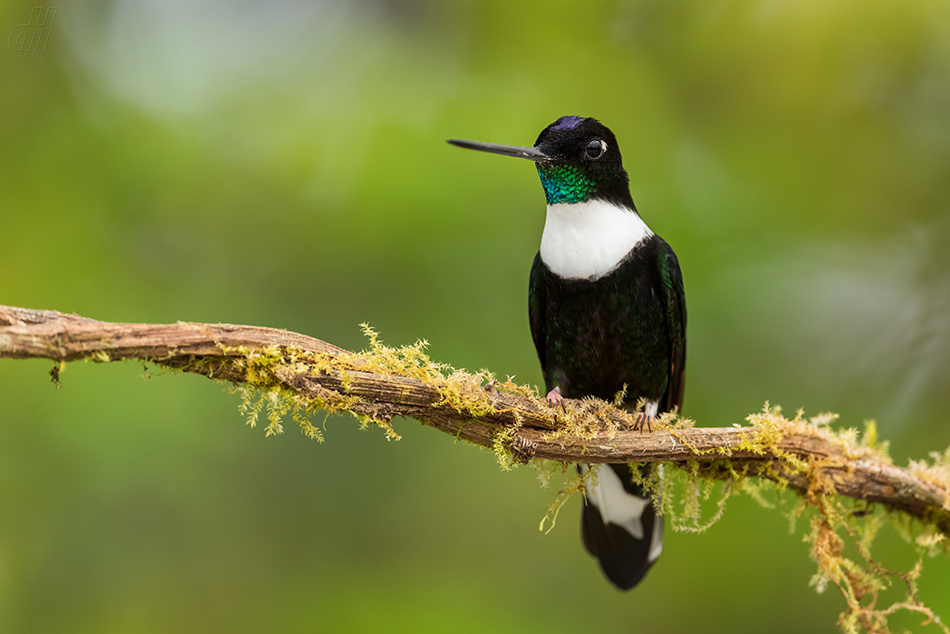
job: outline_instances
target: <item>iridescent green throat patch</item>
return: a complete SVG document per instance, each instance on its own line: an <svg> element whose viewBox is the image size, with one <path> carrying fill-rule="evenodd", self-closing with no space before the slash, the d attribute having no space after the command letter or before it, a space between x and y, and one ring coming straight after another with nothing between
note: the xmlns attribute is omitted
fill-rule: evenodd
<svg viewBox="0 0 950 634"><path fill-rule="evenodd" d="M595 192L594 184L583 175L576 167L568 165L547 165L538 163L537 167L541 182L544 188L548 205L566 203L570 204L582 202L589 200Z"/></svg>

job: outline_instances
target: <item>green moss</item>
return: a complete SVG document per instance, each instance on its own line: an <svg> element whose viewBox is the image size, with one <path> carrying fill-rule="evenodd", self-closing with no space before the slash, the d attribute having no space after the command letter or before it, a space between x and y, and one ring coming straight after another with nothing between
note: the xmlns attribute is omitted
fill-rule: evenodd
<svg viewBox="0 0 950 634"><path fill-rule="evenodd" d="M509 428L500 428L493 433L492 444L492 450L495 455L499 465L503 471L511 471L515 464L510 448L509 448L514 438L514 431Z"/></svg>
<svg viewBox="0 0 950 634"><path fill-rule="evenodd" d="M861 459L885 466L892 464L885 442L879 441L875 422L866 421L863 434L854 429L835 430L831 426L838 416L826 413L807 418L800 409L791 419L784 416L780 408L766 404L760 412L747 416L738 447L712 449L705 453L718 453L717 460L659 464L645 471L631 464L631 472L675 531L704 532L723 516L728 499L744 492L765 508L785 507L791 531L807 516L809 529L805 536L818 569L810 582L819 592L834 585L844 598L846 607L837 624L845 632L886 632L888 615L901 610L915 611L950 633L918 599L916 586L924 557L947 552L946 536L935 525L856 501L846 501L837 495L827 467L843 465L846 459ZM369 347L358 353L322 354L275 347L262 350L222 349L244 373L245 382L236 390L241 393L241 410L252 427L266 417L265 436L283 433L282 421L291 418L306 436L322 442L323 434L311 421L314 412L348 412L359 420L361 426L376 425L384 430L388 438L399 439L389 420L375 417L349 392L357 371L417 379L439 391L436 406L450 408L464 421L497 412L485 388L522 395L545 409L535 388L515 384L509 376L502 384L489 371L470 373L430 360L424 339L410 346L387 347L371 327L362 325ZM565 481L543 516L539 529L549 533L568 499L585 491L585 484L596 477L596 470L577 475L571 464L533 459L529 442L518 444L520 423L495 430L491 448L502 470L512 470L518 462L529 461L545 488L556 475ZM584 440L611 438L621 429L632 427L643 402L633 412L618 412L605 401L589 397L556 414L559 428L546 434L547 440ZM918 563L906 573L885 569L870 556L875 537L889 522L919 553ZM910 464L909 472L923 480L950 491L950 450ZM807 460L781 449L784 438L801 435L812 436L838 447L842 456ZM277 376L291 369L293 375L330 375L340 381L339 391L317 387L307 398L289 387ZM659 416L652 427L667 430L688 446L682 431L693 426L693 422L672 412ZM218 360L194 358L185 369L212 376ZM788 477L807 481L807 489L788 504ZM881 593L896 584L905 587L904 596L888 605ZM761 462L732 461L729 456L735 449L764 457ZM515 455L511 447L523 445L525 450ZM943 506L950 511L950 492ZM855 551L859 556L846 556L846 549ZM615 402L621 402L625 394L622 390ZM107 354L94 360L109 361Z"/></svg>
<svg viewBox="0 0 950 634"><path fill-rule="evenodd" d="M552 531L555 527L560 512L568 500L574 495L585 491L585 479L596 478L596 472L589 470L584 474L571 477L567 477L563 487L558 493L553 501L548 507L539 525L539 531L546 534ZM554 463L562 465L562 473L567 470L563 463Z"/></svg>

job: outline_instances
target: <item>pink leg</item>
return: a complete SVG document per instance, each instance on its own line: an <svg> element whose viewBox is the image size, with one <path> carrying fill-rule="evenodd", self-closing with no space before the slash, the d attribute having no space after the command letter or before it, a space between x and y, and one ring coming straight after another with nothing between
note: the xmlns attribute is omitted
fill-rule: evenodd
<svg viewBox="0 0 950 634"><path fill-rule="evenodd" d="M555 387L546 395L545 399L548 404L552 407L557 408L559 405L566 414L566 410L564 402L564 398L561 396L559 388Z"/></svg>

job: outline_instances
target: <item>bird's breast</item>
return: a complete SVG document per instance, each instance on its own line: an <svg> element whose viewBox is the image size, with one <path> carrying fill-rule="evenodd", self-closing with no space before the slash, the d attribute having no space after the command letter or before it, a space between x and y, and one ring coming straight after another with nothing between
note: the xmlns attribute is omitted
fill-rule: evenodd
<svg viewBox="0 0 950 634"><path fill-rule="evenodd" d="M552 272L563 279L583 279L596 280L614 271L634 247L653 234L637 213L602 200L597 199L575 204L560 203L547 206L547 214L540 247L541 259Z"/></svg>

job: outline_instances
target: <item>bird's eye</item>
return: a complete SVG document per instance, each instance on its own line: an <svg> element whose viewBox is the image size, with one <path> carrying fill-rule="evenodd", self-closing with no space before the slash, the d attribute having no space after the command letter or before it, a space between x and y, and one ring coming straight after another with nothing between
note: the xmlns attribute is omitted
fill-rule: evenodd
<svg viewBox="0 0 950 634"><path fill-rule="evenodd" d="M588 159L595 160L600 158L606 152L606 143L599 139L591 139L587 144L585 150L586 156Z"/></svg>

